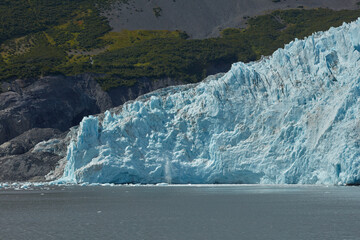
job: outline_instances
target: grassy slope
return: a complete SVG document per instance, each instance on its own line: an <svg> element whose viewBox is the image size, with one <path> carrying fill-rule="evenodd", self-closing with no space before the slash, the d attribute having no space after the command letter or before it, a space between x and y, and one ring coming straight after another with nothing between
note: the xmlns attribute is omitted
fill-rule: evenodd
<svg viewBox="0 0 360 240"><path fill-rule="evenodd" d="M258 59L263 55L270 55L275 50L297 37L302 38L316 31L326 30L332 26L338 26L345 22L354 20L360 16L360 10L347 11L334 11L326 9L276 11L270 14L250 19L248 29L224 29L221 37L201 40L188 39L185 33L178 31L149 31L141 30L133 31L111 32L107 20L101 17L95 5L106 4L106 0L70 0L66 1L48 0L30 0L26 1L16 0L6 0L0 4L0 16L6 15L0 18L0 76L0 80L8 80L17 77L35 77L55 73L60 73L71 75L87 72L100 73L106 75L98 80L105 90L121 85L131 86L141 77L153 78L170 77L180 79L185 82L196 82L202 80L207 74L207 69L214 65L239 61L247 62ZM22 18L18 18L22 10L26 14Z"/></svg>

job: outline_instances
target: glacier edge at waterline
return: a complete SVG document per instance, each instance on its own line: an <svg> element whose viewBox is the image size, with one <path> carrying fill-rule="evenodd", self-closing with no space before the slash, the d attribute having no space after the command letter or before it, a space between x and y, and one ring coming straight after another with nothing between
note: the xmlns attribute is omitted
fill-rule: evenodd
<svg viewBox="0 0 360 240"><path fill-rule="evenodd" d="M250 183L275 184L355 184L360 182L360 20L323 32L316 33L303 40L296 40L278 50L274 54L259 61L246 64L240 62L233 65L230 71L225 74L213 76L198 84L172 87L145 95L118 108L106 112L102 115L85 117L80 124L68 147L67 162L63 176L58 182L79 183L83 182L94 183Z"/></svg>

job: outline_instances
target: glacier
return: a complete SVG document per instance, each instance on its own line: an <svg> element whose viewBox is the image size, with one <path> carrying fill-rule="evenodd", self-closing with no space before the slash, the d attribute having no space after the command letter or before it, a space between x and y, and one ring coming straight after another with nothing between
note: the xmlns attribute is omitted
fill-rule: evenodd
<svg viewBox="0 0 360 240"><path fill-rule="evenodd" d="M74 183L140 183L149 184L165 182L176 184L228 183L271 184L360 184L360 18L357 21L314 34L302 40L297 39L279 49L271 56L246 64L240 62L234 63L228 73L211 76L199 84L172 87L150 93L120 107L107 111L101 115L85 117L76 129L67 151L67 162L63 175L57 182Z"/></svg>

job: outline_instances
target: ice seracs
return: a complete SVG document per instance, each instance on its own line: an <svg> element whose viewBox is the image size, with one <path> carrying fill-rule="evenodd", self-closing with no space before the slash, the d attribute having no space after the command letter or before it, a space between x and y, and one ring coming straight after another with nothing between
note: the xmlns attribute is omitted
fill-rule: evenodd
<svg viewBox="0 0 360 240"><path fill-rule="evenodd" d="M228 73L210 77L197 85L178 86L165 89L142 96L135 101L124 104L122 108L111 110L100 116L90 116L83 119L68 148L67 161L64 174L59 182L90 183L213 183L330 184L348 184L360 182L360 41L360 20L325 32L316 33L303 40L296 40L278 50L274 54L259 61L246 64L240 62L234 64Z"/></svg>

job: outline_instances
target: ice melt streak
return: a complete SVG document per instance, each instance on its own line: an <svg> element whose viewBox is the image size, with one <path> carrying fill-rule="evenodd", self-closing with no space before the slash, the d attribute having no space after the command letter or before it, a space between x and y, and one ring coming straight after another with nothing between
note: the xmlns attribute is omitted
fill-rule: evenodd
<svg viewBox="0 0 360 240"><path fill-rule="evenodd" d="M211 77L196 85L174 87L151 93L125 104L121 109L108 111L102 116L91 116L83 119L77 131L77 135L68 147L67 164L61 182L118 183L157 183L161 182L184 183L265 183L342 184L360 183L360 21L358 21L312 35L304 40L297 40L276 51L272 56L249 64L235 63L227 74Z"/></svg>

